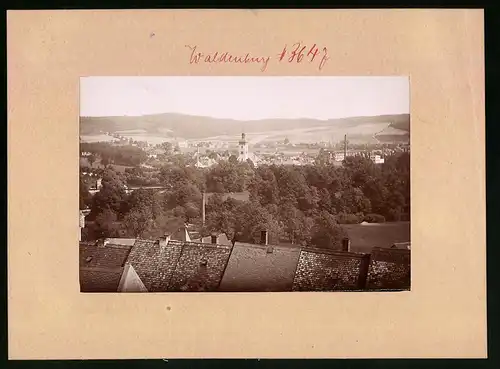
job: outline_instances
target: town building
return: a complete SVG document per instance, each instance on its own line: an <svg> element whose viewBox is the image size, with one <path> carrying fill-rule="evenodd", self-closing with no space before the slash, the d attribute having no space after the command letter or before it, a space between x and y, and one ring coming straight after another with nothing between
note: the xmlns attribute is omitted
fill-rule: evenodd
<svg viewBox="0 0 500 369"><path fill-rule="evenodd" d="M248 160L248 150L249 152L248 146L248 142L246 141L246 137L245 133L242 133L242 136L239 142L239 153L238 160L243 162Z"/></svg>
<svg viewBox="0 0 500 369"><path fill-rule="evenodd" d="M245 133L242 133L241 139L239 140L238 145L238 155L237 160L240 162L246 162L247 160L251 160L255 165L259 164L260 160L258 156L253 153L252 154L249 150L249 146Z"/></svg>

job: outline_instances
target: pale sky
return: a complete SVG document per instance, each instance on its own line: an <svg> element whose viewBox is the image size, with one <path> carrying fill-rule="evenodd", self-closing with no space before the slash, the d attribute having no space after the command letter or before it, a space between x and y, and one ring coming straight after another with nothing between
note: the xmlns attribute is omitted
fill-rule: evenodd
<svg viewBox="0 0 500 369"><path fill-rule="evenodd" d="M366 116L392 114L406 114L410 112L409 81L408 77L219 77L81 77L80 98L81 116L133 116L162 113L176 113L246 120L272 118L305 118L328 119L355 116Z"/></svg>

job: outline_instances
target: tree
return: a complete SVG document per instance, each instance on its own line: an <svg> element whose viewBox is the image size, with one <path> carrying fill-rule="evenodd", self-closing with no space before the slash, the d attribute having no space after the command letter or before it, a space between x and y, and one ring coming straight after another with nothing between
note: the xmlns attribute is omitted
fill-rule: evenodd
<svg viewBox="0 0 500 369"><path fill-rule="evenodd" d="M382 215L386 214L386 209L387 199L389 196L389 191L383 182L374 178L369 180L364 184L363 188L363 192L370 201L371 207L371 211Z"/></svg>
<svg viewBox="0 0 500 369"><path fill-rule="evenodd" d="M284 233L287 237L290 243L294 244L306 239L309 237L309 232L305 230L304 223L306 218L302 212L292 205L288 204L283 207L280 212L280 218L283 228Z"/></svg>
<svg viewBox="0 0 500 369"><path fill-rule="evenodd" d="M333 212L332 201L330 192L325 188L321 188L318 195L319 199L318 200L318 205L320 210L328 211L329 212Z"/></svg>
<svg viewBox="0 0 500 369"><path fill-rule="evenodd" d="M119 228L117 224L117 215L112 209L106 209L96 217L95 224L95 233L98 238L102 238L115 237L117 234Z"/></svg>
<svg viewBox="0 0 500 369"><path fill-rule="evenodd" d="M318 166L325 166L330 164L330 155L327 151L322 148L321 148L318 155L315 160L315 164Z"/></svg>
<svg viewBox="0 0 500 369"><path fill-rule="evenodd" d="M248 185L248 190L250 191L251 195L255 196L262 205L273 204L279 204L279 193L278 184L274 174L272 170L267 167L260 167L255 170L255 175L250 181Z"/></svg>
<svg viewBox="0 0 500 369"><path fill-rule="evenodd" d="M238 159L237 156L236 156L233 154L229 156L228 162L232 164L236 164L238 163Z"/></svg>
<svg viewBox="0 0 500 369"><path fill-rule="evenodd" d="M327 212L323 211L314 219L314 226L312 230L311 244L315 247L321 248L336 249L341 249L342 243L342 239L347 235L345 231L342 227L337 224L335 217Z"/></svg>
<svg viewBox="0 0 500 369"><path fill-rule="evenodd" d="M189 202L184 205L185 213L186 218L187 222L191 222L194 218L196 218L200 216L200 207L197 203Z"/></svg>
<svg viewBox="0 0 500 369"><path fill-rule="evenodd" d="M246 176L244 171L244 167L240 166L239 163L225 162L220 162L208 171L206 177L206 184L208 192L241 192L245 188Z"/></svg>
<svg viewBox="0 0 500 369"><path fill-rule="evenodd" d="M92 196L89 191L89 187L87 183L85 182L81 176L80 175L79 192L79 199L80 203L79 204L80 209L86 209L92 202Z"/></svg>
<svg viewBox="0 0 500 369"><path fill-rule="evenodd" d="M200 190L193 184L186 184L178 187L173 190L168 196L167 204L170 209L180 206L184 207L189 203L197 204L197 207L200 208L201 206L202 195Z"/></svg>
<svg viewBox="0 0 500 369"><path fill-rule="evenodd" d="M90 167L93 167L93 163L95 163L97 159L95 155L96 154L89 154L91 155L87 156L87 159L90 165Z"/></svg>
<svg viewBox="0 0 500 369"><path fill-rule="evenodd" d="M115 171L107 170L104 174L102 180L102 189L94 195L91 208L92 214L92 218L97 216L105 210L110 209L120 217L126 212L126 204L127 196L125 192L123 183Z"/></svg>
<svg viewBox="0 0 500 369"><path fill-rule="evenodd" d="M377 175L379 171L373 162L368 158L358 156L348 157L343 161L343 167L351 181L353 187L361 187L368 181Z"/></svg>
<svg viewBox="0 0 500 369"><path fill-rule="evenodd" d="M340 203L342 208L339 211L352 214L362 213L365 214L371 212L371 204L370 200L366 197L361 189L353 187L351 187L341 192Z"/></svg>
<svg viewBox="0 0 500 369"><path fill-rule="evenodd" d="M141 206L133 209L125 216L124 220L124 224L128 231L132 233L133 237L137 238L143 236L144 232L148 230L152 225L153 220L151 208L145 206Z"/></svg>
<svg viewBox="0 0 500 369"><path fill-rule="evenodd" d="M163 142L160 147L165 151L165 155L170 156L173 152L174 147L172 143L170 142Z"/></svg>
<svg viewBox="0 0 500 369"><path fill-rule="evenodd" d="M282 232L282 227L278 221L264 208L259 203L243 202L234 210L233 215L234 222L233 225L233 231L236 236L238 241L243 242L254 242L256 238L260 237L260 232L264 230L268 230L268 236L271 243L274 242L279 243Z"/></svg>

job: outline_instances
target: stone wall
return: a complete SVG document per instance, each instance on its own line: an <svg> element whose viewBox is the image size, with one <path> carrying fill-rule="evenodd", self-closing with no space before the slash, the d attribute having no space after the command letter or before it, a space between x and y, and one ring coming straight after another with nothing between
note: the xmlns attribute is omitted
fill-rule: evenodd
<svg viewBox="0 0 500 369"><path fill-rule="evenodd" d="M303 249L300 254L299 260L292 288L295 291L323 291L346 290L360 290L364 288L366 273L368 266L369 256L367 255L344 252L325 250Z"/></svg>
<svg viewBox="0 0 500 369"><path fill-rule="evenodd" d="M231 247L223 245L216 245L197 243L185 243L171 280L169 291L214 291L218 288L231 253Z"/></svg>
<svg viewBox="0 0 500 369"><path fill-rule="evenodd" d="M376 290L409 290L410 288L411 277L410 250L398 249L392 249L374 248L372 251L368 272L366 287L367 289Z"/></svg>

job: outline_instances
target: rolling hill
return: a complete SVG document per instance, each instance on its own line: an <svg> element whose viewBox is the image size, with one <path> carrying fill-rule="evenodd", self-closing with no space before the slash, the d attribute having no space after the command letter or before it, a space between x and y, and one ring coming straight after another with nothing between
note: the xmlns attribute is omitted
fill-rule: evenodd
<svg viewBox="0 0 500 369"><path fill-rule="evenodd" d="M144 135L153 135L168 138L199 139L210 138L237 138L243 131L256 142L268 139L281 139L292 136L303 141L324 141L341 139L347 133L352 141L379 140L383 140L384 136L397 136L398 140L409 136L409 114L365 117L357 117L323 120L306 118L290 119L267 119L247 121L188 115L173 113L162 114L137 116L93 117L80 117L80 135L89 136L98 135L103 132L118 133L125 131L132 132L140 132Z"/></svg>

